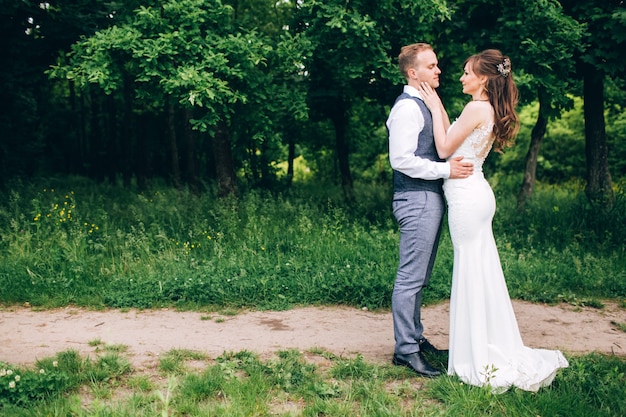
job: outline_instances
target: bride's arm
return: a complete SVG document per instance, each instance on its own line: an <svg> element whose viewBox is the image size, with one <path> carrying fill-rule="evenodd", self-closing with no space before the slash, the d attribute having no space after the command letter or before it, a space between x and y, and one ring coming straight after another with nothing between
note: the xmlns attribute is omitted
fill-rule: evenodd
<svg viewBox="0 0 626 417"><path fill-rule="evenodd" d="M439 111L442 117L442 118L444 129L446 133L450 126L450 121L447 112L440 99L439 100Z"/></svg>
<svg viewBox="0 0 626 417"><path fill-rule="evenodd" d="M480 102L471 102L466 105L463 111L451 128L448 116L444 109L440 99L434 89L423 82L419 91L430 110L433 118L433 132L438 153L441 158L448 158L462 144L464 140L473 130L481 124L485 114Z"/></svg>

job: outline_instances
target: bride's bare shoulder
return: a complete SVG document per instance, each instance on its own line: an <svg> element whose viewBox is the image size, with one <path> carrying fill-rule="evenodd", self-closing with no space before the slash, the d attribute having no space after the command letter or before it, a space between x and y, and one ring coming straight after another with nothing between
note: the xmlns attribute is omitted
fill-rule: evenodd
<svg viewBox="0 0 626 417"><path fill-rule="evenodd" d="M472 101L467 103L460 116L459 119L464 119L465 123L472 126L476 128L487 124L493 120L493 110L491 106L488 102L478 101Z"/></svg>

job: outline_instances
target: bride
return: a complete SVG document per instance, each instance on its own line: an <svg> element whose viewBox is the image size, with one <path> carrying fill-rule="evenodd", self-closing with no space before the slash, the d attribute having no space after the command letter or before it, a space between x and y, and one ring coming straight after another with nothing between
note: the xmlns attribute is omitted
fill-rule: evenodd
<svg viewBox="0 0 626 417"><path fill-rule="evenodd" d="M568 362L561 352L527 347L523 344L504 277L492 229L492 222L496 206L494 194L482 171L482 166L491 148L500 151L511 143L519 128L519 121L515 109L518 98L518 91L513 79L510 59L493 48L467 58L461 80L464 93L473 98L466 105L458 119L450 126L446 125L445 110L435 90L423 82L420 92L432 113L436 146L441 158L463 157L474 162L474 174L468 178L444 180L444 191L448 206L448 222L454 250L454 259L450 306L450 332L448 374L457 376L465 383L478 386L489 385L494 392L504 392L512 386L532 392L551 383L558 369L568 367Z"/></svg>

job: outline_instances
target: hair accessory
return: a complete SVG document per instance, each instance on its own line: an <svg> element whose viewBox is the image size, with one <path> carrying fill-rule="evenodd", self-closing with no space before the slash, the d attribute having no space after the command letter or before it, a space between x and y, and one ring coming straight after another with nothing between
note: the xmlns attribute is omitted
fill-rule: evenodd
<svg viewBox="0 0 626 417"><path fill-rule="evenodd" d="M504 58L503 62L502 63L497 65L497 69L500 74L504 77L507 77L511 71L511 63L509 58Z"/></svg>

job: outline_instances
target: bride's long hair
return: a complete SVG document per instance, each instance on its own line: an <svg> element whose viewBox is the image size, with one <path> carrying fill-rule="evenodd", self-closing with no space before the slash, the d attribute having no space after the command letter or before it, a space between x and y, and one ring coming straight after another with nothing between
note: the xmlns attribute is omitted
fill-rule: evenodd
<svg viewBox="0 0 626 417"><path fill-rule="evenodd" d="M519 130L519 119L516 110L519 94L513 78L510 58L502 54L498 49L488 49L471 56L464 63L470 64L475 74L479 76L487 76L487 82L485 86L486 93L495 112L494 123L494 149L501 153L505 147L512 145L515 137Z"/></svg>

